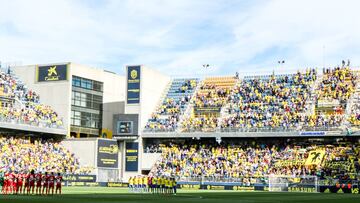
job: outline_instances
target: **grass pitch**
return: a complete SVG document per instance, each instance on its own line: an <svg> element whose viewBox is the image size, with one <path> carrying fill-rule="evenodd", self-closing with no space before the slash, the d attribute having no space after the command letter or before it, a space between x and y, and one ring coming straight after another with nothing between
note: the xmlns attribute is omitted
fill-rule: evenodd
<svg viewBox="0 0 360 203"><path fill-rule="evenodd" d="M339 202L344 203L349 202L360 203L360 194L342 194L320 193L294 193L254 192L225 191L203 190L178 190L178 194L175 196L144 194L140 194L128 193L128 190L123 188L88 187L63 187L63 195L59 196L34 196L10 195L6 196L0 195L0 203L51 203L169 203L167 202L176 203L232 203L236 202L243 203L256 203L260 202L267 203L279 202L290 203L304 202L325 203Z"/></svg>

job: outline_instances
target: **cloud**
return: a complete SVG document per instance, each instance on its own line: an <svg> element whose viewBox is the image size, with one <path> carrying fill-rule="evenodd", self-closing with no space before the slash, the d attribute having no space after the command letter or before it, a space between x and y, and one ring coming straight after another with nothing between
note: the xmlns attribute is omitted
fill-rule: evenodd
<svg viewBox="0 0 360 203"><path fill-rule="evenodd" d="M243 73L267 73L278 69L276 61L285 59L287 64L278 71L288 71L309 66L336 65L343 59L349 58L356 63L360 54L360 14L356 11L360 4L357 0L312 1L308 0L296 1L277 0L271 1L237 1L177 0L167 1L163 0L87 1L47 1L43 0L27 1L14 0L0 3L0 57L1 61L22 61L26 64L45 63L64 61L72 61L98 67L102 67L122 74L125 64L145 64L149 66L174 75L221 75L232 74L236 71ZM210 64L212 68L205 73L201 68L204 63Z"/></svg>

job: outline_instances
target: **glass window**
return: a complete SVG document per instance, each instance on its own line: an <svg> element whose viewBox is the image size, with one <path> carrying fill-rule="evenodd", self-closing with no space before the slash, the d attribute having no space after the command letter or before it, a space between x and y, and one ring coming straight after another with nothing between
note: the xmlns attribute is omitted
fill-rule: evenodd
<svg viewBox="0 0 360 203"><path fill-rule="evenodd" d="M86 100L88 94L89 96L90 94L83 93L82 92L80 96L82 100Z"/></svg>
<svg viewBox="0 0 360 203"><path fill-rule="evenodd" d="M86 112L72 111L71 112L71 125L81 126L82 127L95 128L99 128L100 126L101 121L100 116L99 114L94 114Z"/></svg>
<svg viewBox="0 0 360 203"><path fill-rule="evenodd" d="M75 111L71 111L71 124L73 125L80 126L81 122L80 123L81 119L80 118L81 112Z"/></svg>
<svg viewBox="0 0 360 203"><path fill-rule="evenodd" d="M81 79L79 77L75 76L73 76L72 85L78 87L80 87L81 81Z"/></svg>
<svg viewBox="0 0 360 203"><path fill-rule="evenodd" d="M102 103L103 97L102 96L94 95L93 96L94 101L101 103Z"/></svg>
<svg viewBox="0 0 360 203"><path fill-rule="evenodd" d="M73 76L73 78L72 85L74 86L83 88L93 90L102 92L103 90L103 83L101 82L88 79L82 78L77 76Z"/></svg>
<svg viewBox="0 0 360 203"><path fill-rule="evenodd" d="M97 81L93 81L93 90L102 92L103 90L103 84L102 83Z"/></svg>

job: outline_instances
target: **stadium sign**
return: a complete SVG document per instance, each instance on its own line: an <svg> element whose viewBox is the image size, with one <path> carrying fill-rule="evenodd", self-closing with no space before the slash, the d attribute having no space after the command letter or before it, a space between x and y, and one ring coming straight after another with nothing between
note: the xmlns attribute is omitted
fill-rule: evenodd
<svg viewBox="0 0 360 203"><path fill-rule="evenodd" d="M65 175L63 178L64 181L73 182L96 182L96 175Z"/></svg>
<svg viewBox="0 0 360 203"><path fill-rule="evenodd" d="M138 171L138 143L132 142L128 143L127 141L126 145L125 160L125 171Z"/></svg>
<svg viewBox="0 0 360 203"><path fill-rule="evenodd" d="M117 141L112 140L98 139L98 143L97 160L97 166L100 167L114 168L118 168L118 148Z"/></svg>
<svg viewBox="0 0 360 203"><path fill-rule="evenodd" d="M96 182L66 182L62 184L64 185L62 186L73 186L80 187L78 186L87 187L106 187L107 185L106 183Z"/></svg>
<svg viewBox="0 0 360 203"><path fill-rule="evenodd" d="M138 104L140 101L140 73L141 67L139 66L128 66L127 69L127 103L130 104Z"/></svg>
<svg viewBox="0 0 360 203"><path fill-rule="evenodd" d="M130 185L128 183L116 182L108 182L107 185L107 187L127 187Z"/></svg>
<svg viewBox="0 0 360 203"><path fill-rule="evenodd" d="M326 134L326 132L322 131L302 131L304 132L299 132L299 135L302 136L325 136Z"/></svg>
<svg viewBox="0 0 360 203"><path fill-rule="evenodd" d="M62 81L67 80L68 70L68 64L63 64L61 65L57 65L37 66L36 69L36 81L39 82L43 82Z"/></svg>
<svg viewBox="0 0 360 203"><path fill-rule="evenodd" d="M255 191L255 187L253 186L234 186L233 185L232 190L243 191Z"/></svg>

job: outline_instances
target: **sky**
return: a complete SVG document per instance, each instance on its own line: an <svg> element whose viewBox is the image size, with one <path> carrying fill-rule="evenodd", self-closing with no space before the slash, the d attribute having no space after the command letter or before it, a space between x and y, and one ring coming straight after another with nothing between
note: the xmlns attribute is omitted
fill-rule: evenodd
<svg viewBox="0 0 360 203"><path fill-rule="evenodd" d="M173 76L233 75L236 71L244 75L275 72L280 73L290 72L309 67L327 67L339 65L343 59L350 59L352 65L360 66L360 1L356 0L206 0L53 0L0 0L0 62L14 64L39 64L63 62L69 61L100 68L123 74L125 65L142 64ZM205 70L202 64L210 64L209 68ZM285 64L279 65L278 60L284 60Z"/></svg>

